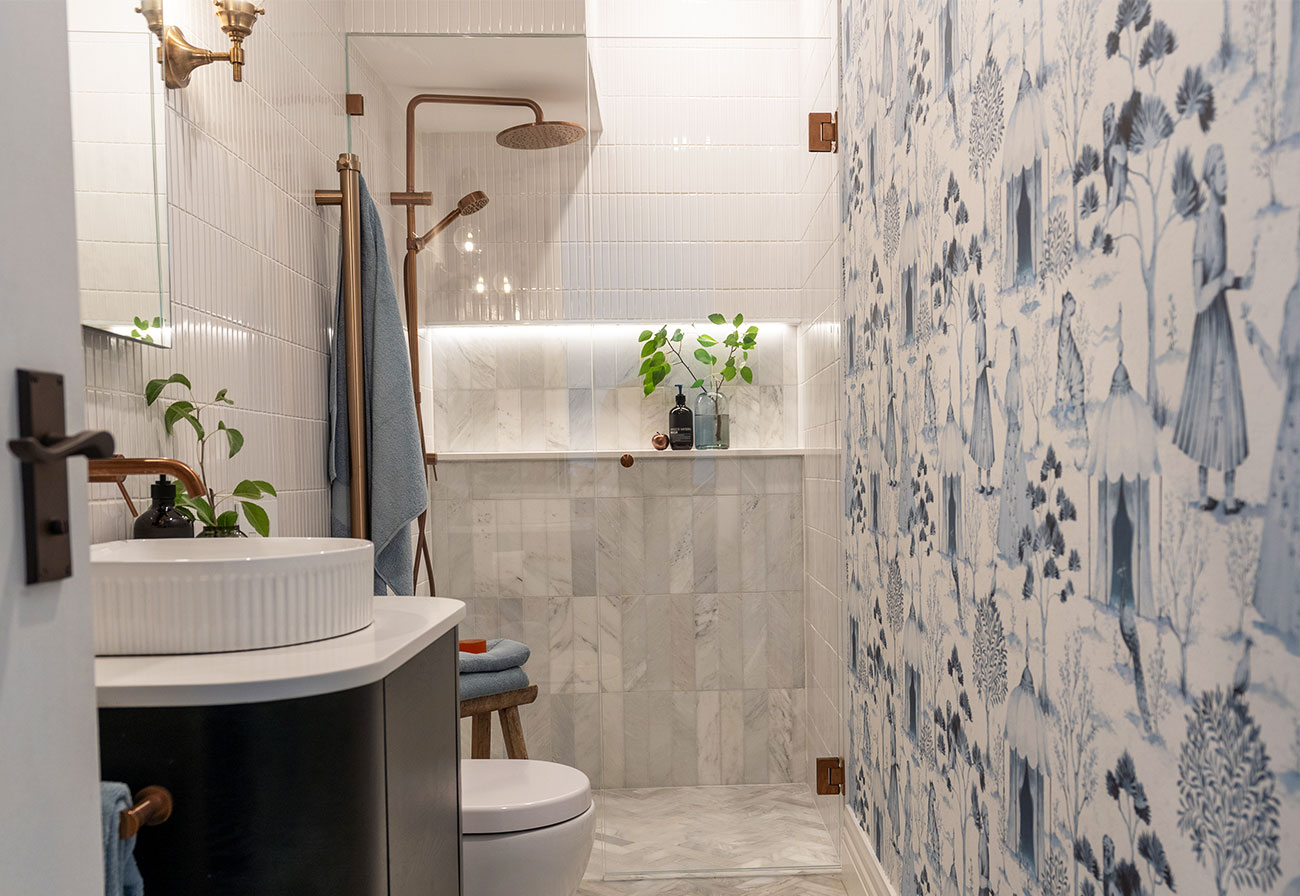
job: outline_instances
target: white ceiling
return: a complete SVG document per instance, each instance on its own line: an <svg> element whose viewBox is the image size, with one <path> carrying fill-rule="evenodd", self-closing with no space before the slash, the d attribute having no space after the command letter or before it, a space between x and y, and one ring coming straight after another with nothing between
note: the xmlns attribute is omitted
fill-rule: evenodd
<svg viewBox="0 0 1300 896"><path fill-rule="evenodd" d="M427 92L517 96L531 98L542 106L546 119L576 122L597 133L601 125L591 82L585 35L529 36L349 35L349 65L359 55L402 104L413 94ZM513 125L533 121L531 111L522 108L448 105L422 108L417 114L416 130L421 133L496 132Z"/></svg>

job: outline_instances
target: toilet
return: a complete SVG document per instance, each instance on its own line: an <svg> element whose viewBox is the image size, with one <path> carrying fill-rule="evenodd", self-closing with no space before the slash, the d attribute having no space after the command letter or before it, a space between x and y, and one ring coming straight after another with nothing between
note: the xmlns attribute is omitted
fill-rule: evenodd
<svg viewBox="0 0 1300 896"><path fill-rule="evenodd" d="M470 759L461 761L463 884L464 896L501 896L515 893L530 896L574 896L582 879L593 845L595 814L589 778L579 770L555 763L535 760Z"/></svg>

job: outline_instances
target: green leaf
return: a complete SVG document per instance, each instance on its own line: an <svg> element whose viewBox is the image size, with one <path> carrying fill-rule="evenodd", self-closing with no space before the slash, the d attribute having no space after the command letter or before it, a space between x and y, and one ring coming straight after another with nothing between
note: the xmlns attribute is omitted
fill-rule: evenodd
<svg viewBox="0 0 1300 896"><path fill-rule="evenodd" d="M233 458L241 450L245 440L240 430L228 427L223 420L218 423L218 430L223 431L227 434L229 449L228 458Z"/></svg>
<svg viewBox="0 0 1300 896"><path fill-rule="evenodd" d="M149 324L141 318L135 315L134 319L134 323L135 327L141 330L149 329Z"/></svg>
<svg viewBox="0 0 1300 896"><path fill-rule="evenodd" d="M728 334L724 340L724 344L729 347L739 347L739 338L736 332Z"/></svg>
<svg viewBox="0 0 1300 896"><path fill-rule="evenodd" d="M651 330L647 329L642 331L638 338L638 342L643 342L652 338L654 334Z"/></svg>
<svg viewBox="0 0 1300 896"><path fill-rule="evenodd" d="M752 370L749 366L745 366L740 369L740 374L743 380L747 383L752 384L753 380L753 374Z"/></svg>
<svg viewBox="0 0 1300 896"><path fill-rule="evenodd" d="M153 319L152 326L156 328L161 328L162 324L162 320L161 316L158 316Z"/></svg>
<svg viewBox="0 0 1300 896"><path fill-rule="evenodd" d="M263 491L258 483L252 480L245 479L238 483L232 491L232 497L251 499L257 499L263 497Z"/></svg>
<svg viewBox="0 0 1300 896"><path fill-rule="evenodd" d="M645 396L649 396L655 391L656 385L653 381L647 380L643 387L643 392Z"/></svg>
<svg viewBox="0 0 1300 896"><path fill-rule="evenodd" d="M278 497L276 490L269 482L262 480L250 480L256 485L266 494L273 496Z"/></svg>
<svg viewBox="0 0 1300 896"><path fill-rule="evenodd" d="M735 368L730 366L723 369L722 374L724 381L730 382L735 379L736 373Z"/></svg>
<svg viewBox="0 0 1300 896"><path fill-rule="evenodd" d="M194 406L192 402L184 400L179 400L168 406L164 413L164 424L166 432L170 435L173 431L175 424L182 419L194 413Z"/></svg>
<svg viewBox="0 0 1300 896"><path fill-rule="evenodd" d="M702 363L712 366L716 360L708 351L703 348L695 349L694 357Z"/></svg>
<svg viewBox="0 0 1300 896"><path fill-rule="evenodd" d="M653 358L646 358L641 365L638 372L638 376L644 376L655 363Z"/></svg>
<svg viewBox="0 0 1300 896"><path fill-rule="evenodd" d="M684 337L684 332L679 328L674 331L670 341L677 342L681 342Z"/></svg>
<svg viewBox="0 0 1300 896"><path fill-rule="evenodd" d="M183 506L193 511L193 516L206 525L215 526L216 522L212 508L206 498L186 496L183 505L179 496L177 502L178 506Z"/></svg>
<svg viewBox="0 0 1300 896"><path fill-rule="evenodd" d="M708 320L715 325L724 325L726 321L725 317L719 313L714 313L709 315Z"/></svg>
<svg viewBox="0 0 1300 896"><path fill-rule="evenodd" d="M698 336L698 341L701 346L710 347L717 345L717 339L708 334L702 334Z"/></svg>
<svg viewBox="0 0 1300 896"><path fill-rule="evenodd" d="M759 332L758 326L751 326L746 330L746 335L752 338L756 338Z"/></svg>
<svg viewBox="0 0 1300 896"><path fill-rule="evenodd" d="M214 399L214 403L224 403L233 406L234 402L227 397L228 390L226 388L222 388L216 395Z"/></svg>
<svg viewBox="0 0 1300 896"><path fill-rule="evenodd" d="M702 388L704 383L703 379L696 379L692 384L691 388L694 389Z"/></svg>
<svg viewBox="0 0 1300 896"><path fill-rule="evenodd" d="M216 523L216 527L221 528L232 528L238 524L238 511L230 510L222 513L217 517Z"/></svg>
<svg viewBox="0 0 1300 896"><path fill-rule="evenodd" d="M733 320L733 326L738 329L742 324L744 320L743 314L738 313Z"/></svg>
<svg viewBox="0 0 1300 896"><path fill-rule="evenodd" d="M641 350L641 357L648 357L654 353L657 347L656 341L652 340L644 344Z"/></svg>
<svg viewBox="0 0 1300 896"><path fill-rule="evenodd" d="M257 533L263 537L269 537L269 517L266 511L258 505L249 501L245 501L240 503L246 517Z"/></svg>
<svg viewBox="0 0 1300 896"><path fill-rule="evenodd" d="M656 369L652 372L651 377L652 381L656 386L664 380L670 368L661 367Z"/></svg>
<svg viewBox="0 0 1300 896"><path fill-rule="evenodd" d="M192 388L189 380L180 373L174 373L169 378L152 380L146 385L145 394L147 405L152 405L162 393L166 386L175 383L179 383L188 389Z"/></svg>

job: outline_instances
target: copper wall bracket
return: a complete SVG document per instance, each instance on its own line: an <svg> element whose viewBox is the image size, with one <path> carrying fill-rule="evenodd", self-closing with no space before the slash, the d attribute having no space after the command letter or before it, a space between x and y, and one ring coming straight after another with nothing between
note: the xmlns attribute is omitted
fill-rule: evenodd
<svg viewBox="0 0 1300 896"><path fill-rule="evenodd" d="M842 793L844 782L844 763L842 757L821 757L816 760L817 774L816 792L820 795L836 795Z"/></svg>
<svg viewBox="0 0 1300 896"><path fill-rule="evenodd" d="M364 116L364 96L361 94L349 93L345 95L345 110L347 115L359 117Z"/></svg>
<svg viewBox="0 0 1300 896"><path fill-rule="evenodd" d="M177 89L188 86L193 70L219 60L230 61L234 82L242 82L242 71L245 61L243 42L251 33L258 17L265 14L265 10L246 0L215 0L216 14L221 23L222 30L230 39L230 49L222 53L198 47L188 42L178 26L168 26L164 31L162 52L165 84L169 88Z"/></svg>
<svg viewBox="0 0 1300 896"><path fill-rule="evenodd" d="M828 113L810 113L808 118L809 152L838 152L838 133L837 112Z"/></svg>

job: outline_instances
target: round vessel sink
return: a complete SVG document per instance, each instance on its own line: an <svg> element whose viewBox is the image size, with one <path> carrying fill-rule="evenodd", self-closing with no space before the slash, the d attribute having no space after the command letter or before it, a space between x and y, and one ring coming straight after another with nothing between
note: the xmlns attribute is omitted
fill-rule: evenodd
<svg viewBox="0 0 1300 896"><path fill-rule="evenodd" d="M372 542L358 539L312 538L251 538L243 539L177 539L120 541L90 547L96 655L196 654L287 646L349 634L371 624L374 615Z"/></svg>

